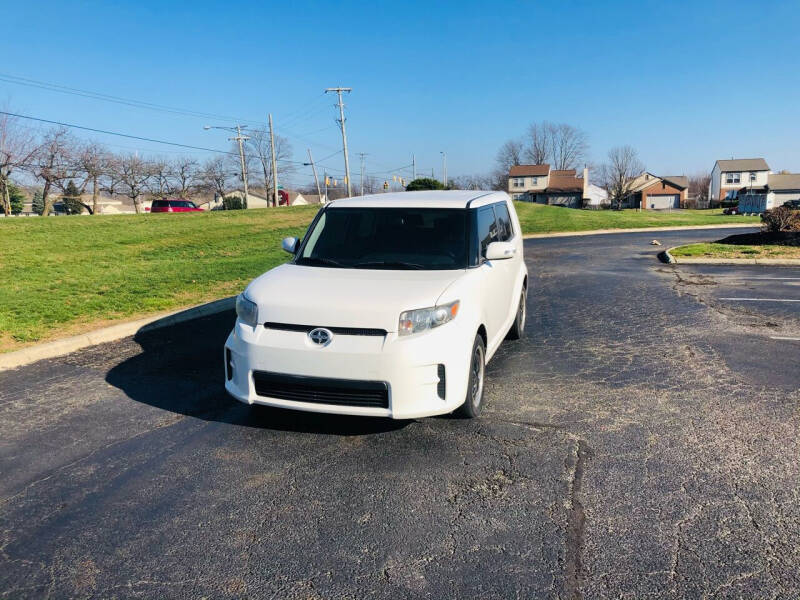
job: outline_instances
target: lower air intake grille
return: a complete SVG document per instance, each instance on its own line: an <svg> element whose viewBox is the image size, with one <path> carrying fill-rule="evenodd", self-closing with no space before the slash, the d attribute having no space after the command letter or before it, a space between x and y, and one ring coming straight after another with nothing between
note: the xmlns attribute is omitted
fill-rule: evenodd
<svg viewBox="0 0 800 600"><path fill-rule="evenodd" d="M253 371L253 378L257 395L284 400L332 405L388 408L388 387L385 382L361 381L288 375L261 371Z"/></svg>

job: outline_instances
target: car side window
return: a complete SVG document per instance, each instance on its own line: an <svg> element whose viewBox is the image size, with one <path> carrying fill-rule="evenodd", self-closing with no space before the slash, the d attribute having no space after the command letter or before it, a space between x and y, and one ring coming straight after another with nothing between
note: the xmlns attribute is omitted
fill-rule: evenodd
<svg viewBox="0 0 800 600"><path fill-rule="evenodd" d="M479 259L485 258L487 248L489 244L497 240L497 232L496 221L494 211L490 205L479 209L477 215L477 234L479 245Z"/></svg>
<svg viewBox="0 0 800 600"><path fill-rule="evenodd" d="M512 224L508 208L506 202L495 204L494 206L496 218L498 241L508 241L512 239L514 235Z"/></svg>

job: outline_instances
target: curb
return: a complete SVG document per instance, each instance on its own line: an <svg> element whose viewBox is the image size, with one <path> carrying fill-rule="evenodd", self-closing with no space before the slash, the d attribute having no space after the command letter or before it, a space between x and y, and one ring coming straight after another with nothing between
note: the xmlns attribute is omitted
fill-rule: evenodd
<svg viewBox="0 0 800 600"><path fill-rule="evenodd" d="M736 259L692 257L688 258L675 258L670 252L681 246L677 246L668 249L658 254L658 258L663 262L669 264L678 264L723 265L753 265L776 266L800 266L800 259Z"/></svg>
<svg viewBox="0 0 800 600"><path fill-rule="evenodd" d="M746 224L740 223L723 225L701 225L679 226L653 227L633 228L625 229L621 228L615 229L589 230L585 231L544 233L534 234L524 234L522 239L532 239L566 237L610 234L629 233L639 233L665 231L698 230L705 230L739 228L761 228L759 223Z"/></svg>
<svg viewBox="0 0 800 600"><path fill-rule="evenodd" d="M103 343L114 341L142 332L154 330L232 309L235 305L235 296L183 309L162 313L141 319L122 323L75 336L35 345L12 352L0 354L0 372L29 364L40 360L62 356L83 348Z"/></svg>

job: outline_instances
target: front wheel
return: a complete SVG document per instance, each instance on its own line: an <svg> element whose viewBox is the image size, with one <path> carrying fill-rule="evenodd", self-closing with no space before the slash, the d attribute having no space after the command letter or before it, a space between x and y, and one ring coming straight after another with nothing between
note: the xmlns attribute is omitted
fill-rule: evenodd
<svg viewBox="0 0 800 600"><path fill-rule="evenodd" d="M473 418L478 417L482 409L482 402L484 387L485 361L485 345L481 336L476 335L471 354L468 379L467 391L464 403L457 412L460 416L468 418Z"/></svg>
<svg viewBox="0 0 800 600"><path fill-rule="evenodd" d="M523 287L518 305L517 311L514 322L507 335L508 339L516 340L522 338L524 335L524 330L526 315L526 289Z"/></svg>

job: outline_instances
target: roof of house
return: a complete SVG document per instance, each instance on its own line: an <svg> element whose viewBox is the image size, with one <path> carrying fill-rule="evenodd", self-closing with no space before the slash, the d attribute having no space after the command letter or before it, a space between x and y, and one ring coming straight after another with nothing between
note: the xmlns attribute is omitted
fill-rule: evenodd
<svg viewBox="0 0 800 600"><path fill-rule="evenodd" d="M737 171L757 171L770 170L766 162L763 158L750 158L748 159L717 160L717 162L722 172Z"/></svg>
<svg viewBox="0 0 800 600"><path fill-rule="evenodd" d="M510 167L509 174L510 177L521 176L547 176L550 172L550 164L542 164L540 165L517 165Z"/></svg>
<svg viewBox="0 0 800 600"><path fill-rule="evenodd" d="M310 204L317 204L321 202L321 200L324 196L325 195L321 196L316 194L308 194L304 193L303 198Z"/></svg>
<svg viewBox="0 0 800 600"><path fill-rule="evenodd" d="M454 208L477 207L509 199L505 192L453 190L455 191L427 191L399 192L375 194L334 200L326 205L333 208L346 207L385 207L400 208L411 207Z"/></svg>
<svg viewBox="0 0 800 600"><path fill-rule="evenodd" d="M688 176L676 176L666 175L661 177L662 179L678 187L684 188L684 189L689 187L689 180Z"/></svg>
<svg viewBox="0 0 800 600"><path fill-rule="evenodd" d="M566 169L562 170L551 170L550 173L551 175L560 176L576 176L576 170L574 169Z"/></svg>
<svg viewBox="0 0 800 600"><path fill-rule="evenodd" d="M800 190L800 174L770 174L768 177L768 188L773 191L794 190Z"/></svg>
<svg viewBox="0 0 800 600"><path fill-rule="evenodd" d="M583 192L583 179L572 176L556 175L551 175L549 181L547 188L547 192L554 191L559 192L578 191Z"/></svg>
<svg viewBox="0 0 800 600"><path fill-rule="evenodd" d="M645 188L648 187L654 183L661 181L661 178L651 173L645 171L629 181L629 190L631 193L640 191Z"/></svg>

